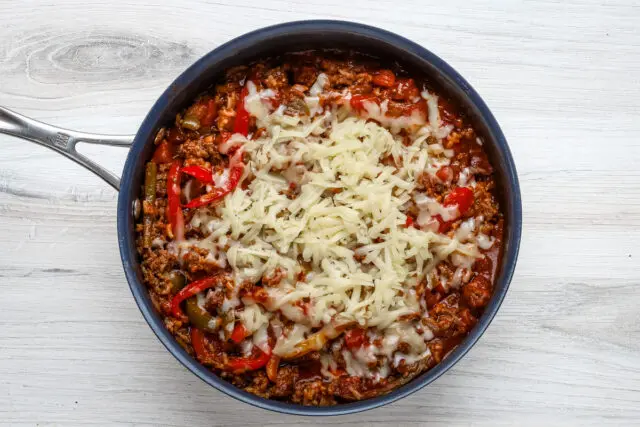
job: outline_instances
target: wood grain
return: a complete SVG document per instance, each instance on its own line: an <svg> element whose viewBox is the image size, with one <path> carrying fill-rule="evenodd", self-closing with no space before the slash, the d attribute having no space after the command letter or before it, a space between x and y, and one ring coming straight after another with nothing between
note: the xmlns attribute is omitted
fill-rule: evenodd
<svg viewBox="0 0 640 427"><path fill-rule="evenodd" d="M71 162L41 147L0 135L0 273L3 295L0 299L0 422L9 425L97 425L242 426L322 424L340 425L640 425L640 141L640 8L634 0L447 1L283 0L150 1L32 0L23 4L1 0L0 5L0 104L43 121L79 130L109 133L134 133L148 109L171 80L203 54L231 38L261 26L297 19L326 18L354 20L380 26L417 41L448 61L470 81L487 102L503 127L518 165L524 203L524 233L517 271L504 305L483 338L451 372L415 395L383 408L352 416L317 419L272 414L240 403L210 388L179 365L158 341L143 320L129 292L119 259L115 223L116 195L106 184ZM90 154L114 171L121 171L125 150L91 147Z"/></svg>

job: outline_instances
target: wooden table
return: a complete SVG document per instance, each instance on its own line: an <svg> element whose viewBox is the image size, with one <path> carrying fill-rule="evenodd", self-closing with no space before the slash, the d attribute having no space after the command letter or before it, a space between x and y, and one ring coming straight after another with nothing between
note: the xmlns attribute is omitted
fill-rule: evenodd
<svg viewBox="0 0 640 427"><path fill-rule="evenodd" d="M313 18L333 18L365 22L394 31L420 43L445 59L472 83L492 109L507 136L519 170L524 206L524 231L518 267L507 298L488 331L466 357L441 379L415 395L383 408L352 416L316 419L275 414L240 403L207 386L180 365L159 343L140 315L126 283L119 258L116 237L116 193L92 174L45 148L0 135L0 277L0 421L12 425L46 425L117 424L195 426L223 425L230 426L328 423L334 425L622 425L640 424L640 6L633 0L438 1L296 0L140 1L36 0L27 2L0 1L0 104L38 119L69 128L101 133L134 133L149 108L171 80L207 51L249 30L284 21ZM85 150L114 171L120 172L126 153L125 149L89 147Z"/></svg>

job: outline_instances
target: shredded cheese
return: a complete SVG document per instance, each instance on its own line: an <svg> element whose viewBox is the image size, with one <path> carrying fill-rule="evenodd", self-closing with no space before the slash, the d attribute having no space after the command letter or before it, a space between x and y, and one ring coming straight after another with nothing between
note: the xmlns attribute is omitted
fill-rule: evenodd
<svg viewBox="0 0 640 427"><path fill-rule="evenodd" d="M248 301L235 313L248 330L254 333L253 344L264 347L268 325L278 330L274 354L285 354L319 328L332 322L352 322L379 332L383 344L380 348L368 347L356 352L341 350L349 374L383 379L389 372L390 364L412 363L429 354L425 341L434 337L430 330L402 318L423 312L414 289L440 261L448 258L460 268L455 280L460 283L464 271L480 254L478 248L489 248L493 242L487 237L476 237L475 222L464 223L454 235L439 234L432 218L439 214L445 222L458 217L457 207L446 207L416 190L416 178L426 171L432 174L449 161L450 154L441 144L452 128L441 124L436 96L424 91L421 96L427 101L428 118L416 111L409 116L391 118L386 115L387 104L364 103L364 116L358 116L346 106L329 108L318 106L328 77L320 73L305 100L313 114L298 116L285 115L283 107L271 112L269 100L274 94L268 90L258 91L250 81L244 107L266 131L256 140L234 135L224 149L241 142L249 158L245 174L249 186L239 186L218 205L199 209L192 219L192 226L198 227L206 237L198 241L185 241L180 244L183 250L193 246L209 249L213 261L232 269L237 283L255 283L279 269L285 272L281 282L266 289L269 299L263 306ZM417 221L420 228L406 226L405 206L413 200L421 212ZM323 375L331 377L336 362L324 351L321 357ZM275 312L293 322L293 326L274 326ZM408 344L409 353L396 352L399 343ZM410 135L410 144L403 144L401 130ZM378 355L388 360L373 370ZM459 177L462 184L469 179L467 171ZM295 184L296 196L288 194L291 184ZM215 176L216 182L224 182L229 176Z"/></svg>

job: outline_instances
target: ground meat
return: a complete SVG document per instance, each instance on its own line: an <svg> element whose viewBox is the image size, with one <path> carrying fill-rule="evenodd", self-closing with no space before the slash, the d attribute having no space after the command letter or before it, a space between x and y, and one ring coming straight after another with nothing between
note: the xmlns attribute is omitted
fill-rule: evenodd
<svg viewBox="0 0 640 427"><path fill-rule="evenodd" d="M455 299L448 298L436 304L429 312L429 318L426 320L429 327L436 336L445 336L453 334L453 329L456 320L457 308L454 304L458 305Z"/></svg>
<svg viewBox="0 0 640 427"><path fill-rule="evenodd" d="M470 127L459 131L454 131L450 133L448 137L444 140L443 144L445 148L453 148L456 144L460 144L463 141L475 141L476 135L474 129Z"/></svg>
<svg viewBox="0 0 640 427"><path fill-rule="evenodd" d="M218 307L220 307L223 303L225 298L225 294L224 289L216 288L217 289L209 290L207 293L204 306L206 310L210 313L215 313Z"/></svg>
<svg viewBox="0 0 640 427"><path fill-rule="evenodd" d="M184 340L189 341L188 336L188 330L185 326L185 322L169 317L165 317L164 321L166 328L174 335L181 335Z"/></svg>
<svg viewBox="0 0 640 427"><path fill-rule="evenodd" d="M428 309L430 309L434 307L437 303L441 301L444 296L444 294L437 291L437 290L434 289L427 292L425 296L425 301Z"/></svg>
<svg viewBox="0 0 640 427"><path fill-rule="evenodd" d="M481 258L477 259L474 264L473 269L476 272L480 274L485 274L490 277L491 273L493 269L493 263L490 257L485 255Z"/></svg>
<svg viewBox="0 0 640 427"><path fill-rule="evenodd" d="M367 94L372 92L373 88L372 80L373 78L371 73L360 73L355 76L355 80L351 88L351 92L355 94Z"/></svg>
<svg viewBox="0 0 640 427"><path fill-rule="evenodd" d="M155 309L160 313L166 316L170 315L171 311L171 306L170 301L167 297L163 296L159 296L157 293L152 290L149 291L150 298Z"/></svg>
<svg viewBox="0 0 640 427"><path fill-rule="evenodd" d="M446 262L442 262L437 265L435 269L432 273L432 283L434 283L434 289L439 292L444 294L451 287L451 283L455 272L455 268Z"/></svg>
<svg viewBox="0 0 640 427"><path fill-rule="evenodd" d="M471 166L477 175L490 176L493 172L493 168L489 162L488 158L482 152L481 155L476 155L471 158Z"/></svg>
<svg viewBox="0 0 640 427"><path fill-rule="evenodd" d="M462 292L463 298L470 307L477 308L481 308L485 306L490 299L492 290L491 283L485 276L478 275L469 283L464 286Z"/></svg>
<svg viewBox="0 0 640 427"><path fill-rule="evenodd" d="M478 182L474 190L474 203L469 211L471 216L483 216L486 220L490 220L499 214L499 213L492 191L494 186L493 181L488 181L484 182Z"/></svg>
<svg viewBox="0 0 640 427"><path fill-rule="evenodd" d="M285 71L281 67L277 67L268 71L265 77L262 81L264 85L270 89L277 91L284 87L288 86L288 79Z"/></svg>
<svg viewBox="0 0 640 427"><path fill-rule="evenodd" d="M148 267L148 268L156 273L162 273L167 272L171 270L176 261L176 257L164 249L160 249L155 251L150 252L145 258L145 263Z"/></svg>
<svg viewBox="0 0 640 427"><path fill-rule="evenodd" d="M377 381L348 374L345 358L348 340L343 336L332 339L319 351L311 351L295 360L281 360L273 354L268 359L269 371L261 367L240 372L230 367L247 357L250 366L258 359L264 362L264 354L258 345L246 351L252 332L244 329L239 314L247 310L247 304L256 304L272 318L267 329L267 344L272 350L282 330L291 331L294 324L271 307L271 291L285 280L288 272L277 266L257 282L253 278L234 284L231 268L217 263L205 248L181 244L179 260L172 221L168 217L167 176L172 163L179 162L181 167L196 165L220 175L229 165L231 154L218 151L234 131L244 86L249 79L261 90L271 89L276 95L270 108L282 107L285 115L309 114L309 107L305 100L321 72L327 75L328 81L319 103L326 108L354 106L344 92L385 103L387 117L429 113L425 101L419 96L426 83L408 77L395 66L383 68L373 60L350 55L322 54L307 52L262 61L228 70L224 81L211 88L177 116L176 125L161 129L156 136L157 153L156 200L144 202L147 223L136 224L137 244L144 281L155 309L162 315L166 328L186 351L226 381L255 395L306 405L322 406L370 398L389 392L434 366L462 341L474 325L491 297L492 283L501 244L503 223L493 191L494 183L493 170L486 154L476 140L476 133L459 111L439 95L440 114L444 124L454 125L450 135L443 143L454 152L449 165L420 173L416 181L417 189L441 203L458 185L461 172L477 183L466 187L474 191L474 204L458 219L441 224L440 233L451 236L465 217L484 216L479 231L497 241L474 265L472 270L464 269L460 283L453 283L460 274L447 258L436 265L428 282L434 289L428 289L426 277L422 275L414 293L422 310L402 315L399 320L414 323L418 334L430 329L436 337L426 343L432 355L413 363L387 364L386 356L378 355L367 363L371 369L389 365L388 377ZM190 285L201 279L217 275L225 279L205 290L204 309L221 320L224 330L206 330L194 317L193 311L182 307L192 319L172 312L172 301L184 284L171 282L168 274L178 269ZM212 190L211 182L183 174L181 181L181 205ZM204 238L205 228L190 226L196 210L183 208L184 236L188 242ZM280 192L291 199L298 197L305 170L303 164L299 179L285 178L293 184ZM256 141L268 130L257 127L255 117L249 117L247 137ZM414 202L410 200L402 209L409 219L406 226L410 228L420 213ZM361 327L365 343L382 347L383 336ZM300 298L291 303L309 318L310 298ZM331 377L321 375L321 357L332 356ZM398 167L404 159L388 155L380 161L386 168ZM312 266L302 261L296 280L305 282ZM201 122L200 129L187 129L183 120L187 115ZM415 143L407 129L399 134L405 147ZM401 340L394 353L411 353L412 347ZM341 188L326 188L325 196L339 198ZM241 183L246 191L255 176L250 171ZM432 134L425 142L433 148L440 141ZM273 174L289 169L290 164L270 169ZM207 213L213 216L220 205L212 205ZM322 326L314 325L307 334L318 332ZM361 263L364 257L356 253L354 259ZM384 239L377 237L373 243L382 243ZM436 154L445 162L449 157Z"/></svg>
<svg viewBox="0 0 640 427"><path fill-rule="evenodd" d="M445 185L436 177L426 172L422 172L417 179L418 184L418 188L424 190L428 196L437 200L441 199L446 189Z"/></svg>
<svg viewBox="0 0 640 427"><path fill-rule="evenodd" d="M435 336L440 337L451 337L465 334L476 324L476 319L467 308L458 304L459 298L457 294L452 294L436 304L433 308L429 310L429 317L424 319L424 323L431 329Z"/></svg>
<svg viewBox="0 0 640 427"><path fill-rule="evenodd" d="M298 84L306 86L311 87L317 79L318 71L316 67L305 65L300 66L294 66L293 69L294 82Z"/></svg>
<svg viewBox="0 0 640 427"><path fill-rule="evenodd" d="M326 60L322 60L321 65L325 73L328 77L331 85L339 88L340 87L353 85L357 82L359 83L355 86L367 84L371 81L371 77L366 77L362 75L363 69L348 63Z"/></svg>
<svg viewBox="0 0 640 427"><path fill-rule="evenodd" d="M191 353L191 348L189 336L189 332L188 328L184 326L177 330L178 331L173 332L173 334L176 340L180 345L183 349L184 349L189 353Z"/></svg>
<svg viewBox="0 0 640 427"><path fill-rule="evenodd" d="M262 285L269 287L274 287L279 285L279 284L286 275L286 272L282 268L278 267L270 275L266 275L262 277Z"/></svg>
<svg viewBox="0 0 640 427"><path fill-rule="evenodd" d="M182 258L184 269L191 273L203 273L208 275L212 275L220 271L221 267L215 262L208 259L209 251L206 249L196 247L192 247Z"/></svg>
<svg viewBox="0 0 640 427"><path fill-rule="evenodd" d="M147 251L141 268L145 282L152 288L157 295L166 295L170 292L168 290L169 284L167 278L167 273L174 268L177 261L174 255L163 249L156 249L158 250Z"/></svg>
<svg viewBox="0 0 640 427"><path fill-rule="evenodd" d="M333 390L333 382L329 383L326 383L321 380L317 380L313 381L306 381L296 382L294 385L294 392L291 398L292 402L310 406L325 406L335 404L335 400Z"/></svg>
<svg viewBox="0 0 640 427"><path fill-rule="evenodd" d="M340 377L336 384L336 388L335 392L337 396L347 400L359 400L363 393L362 386L362 379L357 377Z"/></svg>
<svg viewBox="0 0 640 427"><path fill-rule="evenodd" d="M290 94L289 99L296 98L297 98L301 99L305 97L306 92L310 89L309 86L298 84L293 85L290 90L286 92L286 93Z"/></svg>
<svg viewBox="0 0 640 427"><path fill-rule="evenodd" d="M469 332L477 322L477 319L473 315L469 309L465 307L463 307L458 310L457 320L456 324L457 324L459 334L465 334Z"/></svg>
<svg viewBox="0 0 640 427"><path fill-rule="evenodd" d="M279 368L275 384L272 389L273 396L278 397L284 397L289 396L293 394L294 388L294 384L296 383L298 376L298 366L284 366Z"/></svg>
<svg viewBox="0 0 640 427"><path fill-rule="evenodd" d="M184 142L177 152L188 159L196 158L199 159L205 159L209 156L209 152L206 148L204 144L204 137L202 140L196 139L191 139Z"/></svg>
<svg viewBox="0 0 640 427"><path fill-rule="evenodd" d="M259 371L255 373L252 379L252 383L250 386L246 387L246 391L262 397L268 398L269 394L267 391L270 383L264 371Z"/></svg>
<svg viewBox="0 0 640 427"><path fill-rule="evenodd" d="M430 352L431 356L434 360L436 363L440 363L443 358L446 355L443 342L440 340L433 340L435 341L431 341L428 345Z"/></svg>
<svg viewBox="0 0 640 427"><path fill-rule="evenodd" d="M244 80L249 70L249 67L245 65L239 65L241 66L236 66L229 69L226 73L226 79L230 86L228 90L234 90L239 87L238 82ZM224 92L224 89L218 87L216 92Z"/></svg>
<svg viewBox="0 0 640 427"><path fill-rule="evenodd" d="M405 373L398 378L385 379L381 380L377 383L371 380L358 377L340 377L334 384L334 391L335 395L347 401L360 400L369 398L384 394L407 382L417 374L420 370L412 369L414 370L405 368ZM419 366L426 366L419 363Z"/></svg>
<svg viewBox="0 0 640 427"><path fill-rule="evenodd" d="M339 86L345 86L350 85L354 82L356 77L355 73L345 69L338 69L338 72L330 75L329 80L332 85Z"/></svg>
<svg viewBox="0 0 640 427"><path fill-rule="evenodd" d="M228 91L223 95L219 94L216 97L216 103L220 105L218 111L218 115L216 123L218 131L232 131L235 119L236 111L236 105L238 101L240 90L239 85L226 85L222 86Z"/></svg>

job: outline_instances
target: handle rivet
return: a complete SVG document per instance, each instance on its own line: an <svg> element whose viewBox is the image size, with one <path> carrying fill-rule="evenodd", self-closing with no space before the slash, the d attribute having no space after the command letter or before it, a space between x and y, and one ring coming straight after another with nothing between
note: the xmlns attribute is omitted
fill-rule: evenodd
<svg viewBox="0 0 640 427"><path fill-rule="evenodd" d="M138 219L140 217L141 211L141 204L139 199L135 199L132 204L132 212L134 219Z"/></svg>

